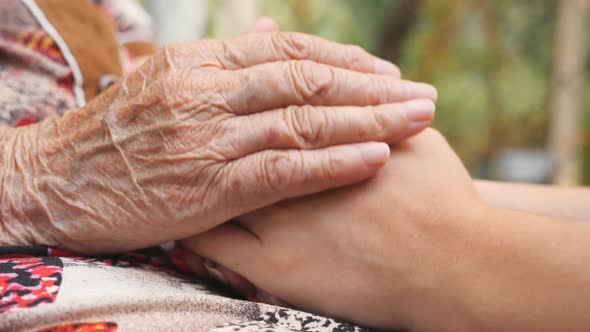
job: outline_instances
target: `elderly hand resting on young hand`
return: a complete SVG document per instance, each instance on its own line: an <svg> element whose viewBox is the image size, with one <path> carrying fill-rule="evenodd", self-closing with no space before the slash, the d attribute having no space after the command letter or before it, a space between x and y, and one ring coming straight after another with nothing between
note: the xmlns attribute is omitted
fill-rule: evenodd
<svg viewBox="0 0 590 332"><path fill-rule="evenodd" d="M284 199L351 184L372 176L387 160L389 149L387 145L420 132L430 124L433 116L436 90L429 85L402 80L396 67L369 54L357 47L342 45L304 34L272 32L250 34L231 40L205 40L193 43L166 46L139 68L82 108L32 126L17 129L1 128L1 187L0 244L56 246L87 253L121 251L145 247L203 232L237 216Z"/></svg>

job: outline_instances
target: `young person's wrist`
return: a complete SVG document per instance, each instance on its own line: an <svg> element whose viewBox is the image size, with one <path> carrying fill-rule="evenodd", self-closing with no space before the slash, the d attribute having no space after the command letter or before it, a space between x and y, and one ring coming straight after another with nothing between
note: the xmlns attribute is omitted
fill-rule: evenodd
<svg viewBox="0 0 590 332"><path fill-rule="evenodd" d="M459 268L454 270L456 281L451 288L463 299L464 317L470 319L470 330L509 331L536 330L534 331L573 330L582 326L590 326L590 320L585 312L578 309L590 300L587 290L590 277L589 269L579 264L590 261L590 254L585 243L590 243L590 232L585 224L557 220L507 209L487 208L479 218L473 215L466 220L465 228L470 244L465 246Z"/></svg>
<svg viewBox="0 0 590 332"><path fill-rule="evenodd" d="M420 252L419 273L424 275L416 285L416 298L410 298L407 303L408 329L427 332L431 331L442 332L481 331L482 327L478 311L471 307L471 285L477 282L477 273L474 269L472 254L481 252L480 243L485 240L481 236L478 224L496 213L495 209L479 201L461 203L462 208L450 207L449 212L441 216L426 234L423 247L426 249Z"/></svg>
<svg viewBox="0 0 590 332"><path fill-rule="evenodd" d="M484 203L476 209L464 214L460 221L461 232L456 241L460 243L455 252L457 257L455 266L450 266L450 282L446 285L449 297L454 297L457 301L459 310L455 313L456 321L446 320L445 331L458 331L452 327L460 325L463 331L485 331L490 330L494 320L489 317L494 314L489 303L501 300L495 296L503 296L492 290L503 289L495 277L495 270L510 268L502 265L507 261L497 258L502 255L501 250L494 250L505 239L503 232L507 230L498 221L506 221L510 219L513 211L499 208Z"/></svg>

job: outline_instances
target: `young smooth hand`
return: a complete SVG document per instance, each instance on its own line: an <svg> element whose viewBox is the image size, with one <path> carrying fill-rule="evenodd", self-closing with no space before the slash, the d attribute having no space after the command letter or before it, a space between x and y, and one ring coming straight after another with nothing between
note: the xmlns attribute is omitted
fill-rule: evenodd
<svg viewBox="0 0 590 332"><path fill-rule="evenodd" d="M262 291L302 309L350 320L359 324L380 328L407 328L418 331L426 331L446 326L449 331L459 330L466 324L472 323L469 309L462 300L460 280L456 275L461 273L461 258L471 245L465 226L470 214L483 214L486 208L481 201L466 170L441 135L433 130L427 131L392 148L390 160L374 178L355 186L288 201L254 212L195 237L182 241L183 247L220 265L222 271L230 270L242 276ZM238 290L243 289L234 273L222 277ZM210 263L204 270L192 262L195 272L211 271Z"/></svg>

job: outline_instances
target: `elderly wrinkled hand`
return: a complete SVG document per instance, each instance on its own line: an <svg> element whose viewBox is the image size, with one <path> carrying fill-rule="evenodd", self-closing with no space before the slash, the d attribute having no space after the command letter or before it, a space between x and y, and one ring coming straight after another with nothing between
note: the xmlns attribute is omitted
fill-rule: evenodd
<svg viewBox="0 0 590 332"><path fill-rule="evenodd" d="M209 40L165 47L141 66L83 108L27 128L9 129L3 136L3 206L2 211L3 243L52 245L84 252L110 252L140 248L199 233L239 215L284 199L355 183L373 175L387 160L389 149L387 145L421 131L432 122L436 90L429 85L401 80L397 67L374 57L357 47L341 45L303 34L277 32L250 34L229 41Z"/></svg>

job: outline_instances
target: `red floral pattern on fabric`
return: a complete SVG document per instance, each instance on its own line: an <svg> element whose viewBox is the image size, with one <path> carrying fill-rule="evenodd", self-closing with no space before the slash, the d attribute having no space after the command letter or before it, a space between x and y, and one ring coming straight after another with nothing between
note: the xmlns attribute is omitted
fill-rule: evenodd
<svg viewBox="0 0 590 332"><path fill-rule="evenodd" d="M61 51L55 41L44 30L40 29L32 29L24 32L18 36L17 42L26 47L39 53L44 55L54 61L64 65L68 65Z"/></svg>
<svg viewBox="0 0 590 332"><path fill-rule="evenodd" d="M17 258L13 257L7 258L0 255L0 313L4 313L19 308L29 308L34 307L42 303L53 303L56 299L62 280L63 263L58 257L23 257Z"/></svg>
<svg viewBox="0 0 590 332"><path fill-rule="evenodd" d="M56 326L41 329L36 332L99 332L117 332L118 328L117 324L113 322L90 322L88 323L73 323Z"/></svg>
<svg viewBox="0 0 590 332"><path fill-rule="evenodd" d="M37 119L33 116L25 116L21 118L20 119L16 124L15 127L20 127L25 126L36 123L37 121Z"/></svg>

